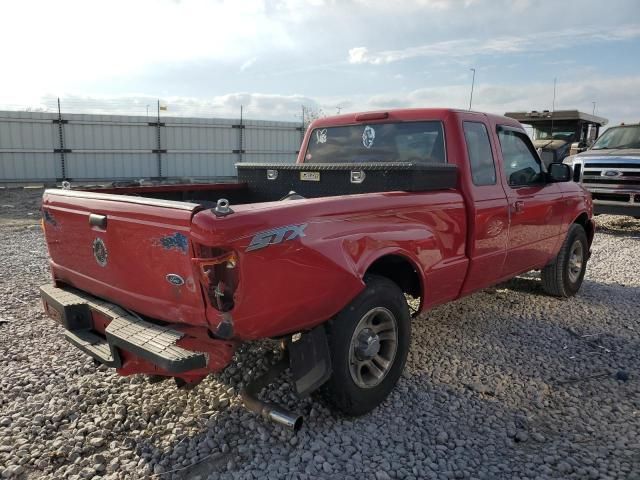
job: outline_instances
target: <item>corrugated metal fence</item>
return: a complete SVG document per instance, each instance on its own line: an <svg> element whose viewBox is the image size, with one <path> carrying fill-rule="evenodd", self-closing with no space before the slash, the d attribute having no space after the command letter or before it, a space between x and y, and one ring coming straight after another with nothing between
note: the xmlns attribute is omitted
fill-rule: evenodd
<svg viewBox="0 0 640 480"><path fill-rule="evenodd" d="M169 178L222 179L236 176L234 164L241 161L254 162L294 162L301 142L302 132L301 124L273 121L195 118L161 117L159 122L155 117L78 114L0 111L0 183L25 182L86 181Z"/></svg>

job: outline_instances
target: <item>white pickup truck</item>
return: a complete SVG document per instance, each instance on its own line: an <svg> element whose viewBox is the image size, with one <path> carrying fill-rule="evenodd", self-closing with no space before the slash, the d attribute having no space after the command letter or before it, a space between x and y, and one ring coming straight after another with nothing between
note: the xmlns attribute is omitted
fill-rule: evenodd
<svg viewBox="0 0 640 480"><path fill-rule="evenodd" d="M590 149L575 155L566 158L563 162L574 167L574 180L581 183L592 195L595 214L604 214L627 215L640 219L640 123L615 126L607 129L598 139Z"/></svg>

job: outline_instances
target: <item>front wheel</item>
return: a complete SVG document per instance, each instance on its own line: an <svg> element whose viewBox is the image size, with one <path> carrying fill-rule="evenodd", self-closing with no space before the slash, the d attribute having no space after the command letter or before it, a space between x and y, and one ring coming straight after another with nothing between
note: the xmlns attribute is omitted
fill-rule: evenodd
<svg viewBox="0 0 640 480"><path fill-rule="evenodd" d="M399 379L405 364L409 347L410 333L410 316L405 297L398 285L384 277L372 275L365 278L366 288L355 300L329 322L327 328L333 371L331 378L323 387L325 393L331 403L347 415L362 415L372 410L387 397Z"/></svg>
<svg viewBox="0 0 640 480"><path fill-rule="evenodd" d="M580 288L584 278L588 256L589 247L586 234L583 227L578 224L572 224L567 234L567 236L555 260L544 268L541 273L542 282L544 290L551 295L562 297L569 297L575 295Z"/></svg>

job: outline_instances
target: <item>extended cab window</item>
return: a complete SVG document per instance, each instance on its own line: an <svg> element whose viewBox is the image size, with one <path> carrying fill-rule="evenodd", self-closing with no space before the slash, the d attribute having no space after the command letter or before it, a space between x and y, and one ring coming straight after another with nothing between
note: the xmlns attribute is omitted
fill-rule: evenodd
<svg viewBox="0 0 640 480"><path fill-rule="evenodd" d="M465 138L471 170L473 183L477 186L492 185L496 184L496 174L494 161L487 129L483 123L477 122L464 122L463 126Z"/></svg>
<svg viewBox="0 0 640 480"><path fill-rule="evenodd" d="M443 127L440 121L384 123L349 125L314 129L311 133L304 162L313 163L360 163L377 162L446 163Z"/></svg>
<svg viewBox="0 0 640 480"><path fill-rule="evenodd" d="M498 135L504 163L504 167L507 180L510 186L522 186L538 184L544 181L544 174L539 159L525 133L498 127Z"/></svg>

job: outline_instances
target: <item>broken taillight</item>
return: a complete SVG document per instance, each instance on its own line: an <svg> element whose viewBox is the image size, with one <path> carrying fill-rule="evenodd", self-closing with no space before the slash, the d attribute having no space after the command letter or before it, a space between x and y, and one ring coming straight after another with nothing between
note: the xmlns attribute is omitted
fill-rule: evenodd
<svg viewBox="0 0 640 480"><path fill-rule="evenodd" d="M221 249L206 247L200 247L200 253L204 258L193 258L192 261L198 272L198 276L201 284L207 295L211 306L222 312L230 311L235 305L234 295L239 282L239 278L237 264L237 257L234 251L225 251Z"/></svg>

